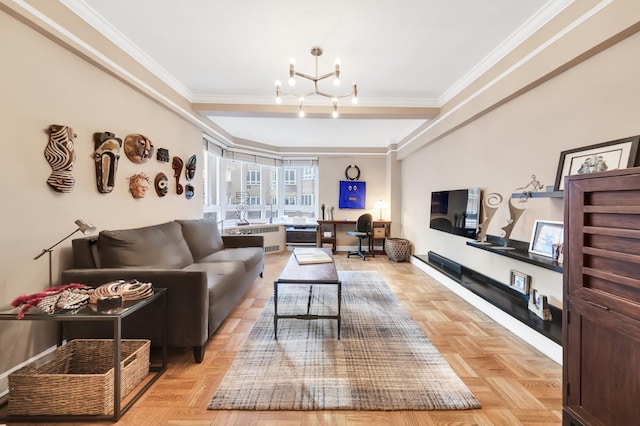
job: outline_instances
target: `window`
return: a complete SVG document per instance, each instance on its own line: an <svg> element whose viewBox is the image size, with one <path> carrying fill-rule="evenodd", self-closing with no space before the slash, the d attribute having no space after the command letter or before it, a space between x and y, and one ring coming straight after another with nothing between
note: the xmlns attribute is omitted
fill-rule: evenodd
<svg viewBox="0 0 640 426"><path fill-rule="evenodd" d="M313 180L315 179L315 175L316 167L303 167L302 170L302 180Z"/></svg>
<svg viewBox="0 0 640 426"><path fill-rule="evenodd" d="M301 197L301 205L305 206L309 206L314 205L314 195L312 194L302 194Z"/></svg>
<svg viewBox="0 0 640 426"><path fill-rule="evenodd" d="M238 218L238 209L243 208L249 221L262 222L271 218L294 217L302 217L313 220L317 217L318 206L317 205L318 175L317 166L309 166L309 162L305 160L303 165L294 164L296 160L291 160L286 166L276 165L258 164L252 161L244 161L234 154L228 158L222 158L219 152L205 148L204 155L203 185L204 189L203 210L206 217L216 217L218 221L224 220L224 227L234 226Z"/></svg>
<svg viewBox="0 0 640 426"><path fill-rule="evenodd" d="M249 185L260 185L261 183L261 171L259 170L248 170L247 173L247 180L246 184Z"/></svg>
<svg viewBox="0 0 640 426"><path fill-rule="evenodd" d="M285 169L284 172L284 181L285 185L296 185L296 170L294 169Z"/></svg>

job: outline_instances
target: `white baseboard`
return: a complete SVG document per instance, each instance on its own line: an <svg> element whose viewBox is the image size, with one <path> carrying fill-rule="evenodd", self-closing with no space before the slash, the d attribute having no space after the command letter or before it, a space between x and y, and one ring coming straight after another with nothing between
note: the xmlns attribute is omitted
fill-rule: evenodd
<svg viewBox="0 0 640 426"><path fill-rule="evenodd" d="M7 395L9 391L8 384L8 376L12 373L29 364L41 358L52 353L56 350L57 346L53 346L36 355L7 371L0 373L0 398L1 398Z"/></svg>
<svg viewBox="0 0 640 426"><path fill-rule="evenodd" d="M421 261L411 257L411 263L429 275L469 303L487 315L499 324L507 329L523 340L531 345L557 363L562 365L562 346L558 344L524 324L515 318L468 290L452 279Z"/></svg>

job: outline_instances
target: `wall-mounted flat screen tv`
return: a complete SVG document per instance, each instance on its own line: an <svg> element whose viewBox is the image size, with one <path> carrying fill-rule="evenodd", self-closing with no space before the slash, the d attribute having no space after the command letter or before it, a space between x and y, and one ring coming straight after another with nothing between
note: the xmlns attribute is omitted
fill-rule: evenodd
<svg viewBox="0 0 640 426"><path fill-rule="evenodd" d="M437 191L432 192L431 198L430 215L430 228L476 240L479 221L480 209L480 200L481 192L480 188L468 188L468 189Z"/></svg>

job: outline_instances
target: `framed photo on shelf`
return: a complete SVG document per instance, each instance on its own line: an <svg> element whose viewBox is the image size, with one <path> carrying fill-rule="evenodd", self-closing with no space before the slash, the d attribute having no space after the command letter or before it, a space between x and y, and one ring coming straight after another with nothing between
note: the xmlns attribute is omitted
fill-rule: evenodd
<svg viewBox="0 0 640 426"><path fill-rule="evenodd" d="M510 280L509 282L511 287L516 290L523 294L528 295L529 294L531 278L530 276L519 271L511 270L510 273Z"/></svg>
<svg viewBox="0 0 640 426"><path fill-rule="evenodd" d="M640 135L616 140L583 147L569 150L561 152L557 172L554 189L557 191L564 190L564 178L571 175L592 173L610 170L623 169L629 168L635 166L640 138Z"/></svg>
<svg viewBox="0 0 640 426"><path fill-rule="evenodd" d="M548 257L553 258L554 245L562 244L564 235L563 228L563 223L558 221L552 221L536 220L533 230L529 248L529 252L532 253Z"/></svg>

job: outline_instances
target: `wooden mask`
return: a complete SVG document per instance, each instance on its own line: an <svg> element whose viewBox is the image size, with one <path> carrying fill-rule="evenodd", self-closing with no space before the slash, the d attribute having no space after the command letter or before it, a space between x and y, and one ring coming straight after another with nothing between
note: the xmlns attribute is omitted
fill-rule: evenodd
<svg viewBox="0 0 640 426"><path fill-rule="evenodd" d="M110 193L113 189L115 184L115 180L122 142L121 138L116 138L114 134L110 132L94 133L95 149L93 155L95 162L97 190L101 193Z"/></svg>
<svg viewBox="0 0 640 426"><path fill-rule="evenodd" d="M125 155L133 162L139 164L147 162L153 155L154 151L154 147L151 141L146 136L139 134L130 134L125 137L124 144Z"/></svg>
<svg viewBox="0 0 640 426"><path fill-rule="evenodd" d="M61 125L51 125L48 130L49 136L49 141L45 149L44 154L47 161L51 165L52 172L47 180L48 185L57 192L68 193L72 191L75 183L75 181L71 173L73 169L73 164L75 160L74 140L77 136L70 127Z"/></svg>

